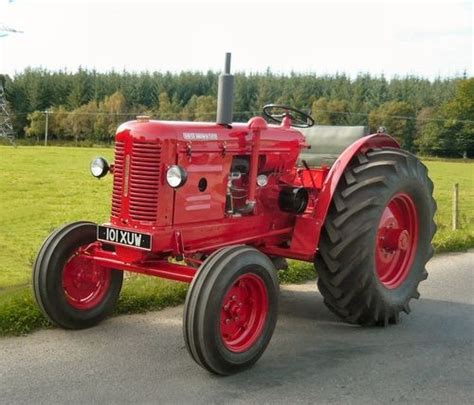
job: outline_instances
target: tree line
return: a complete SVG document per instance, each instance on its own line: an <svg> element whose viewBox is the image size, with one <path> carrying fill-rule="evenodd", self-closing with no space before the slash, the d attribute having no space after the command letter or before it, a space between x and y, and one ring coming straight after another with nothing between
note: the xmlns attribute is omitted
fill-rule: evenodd
<svg viewBox="0 0 474 405"><path fill-rule="evenodd" d="M264 73L247 74L237 73L235 79L234 121L245 121L255 114L260 114L263 105L270 103L286 104L312 113L317 123L323 125L365 125L375 132L380 125L400 141L403 147L411 151L440 156L474 156L474 79L465 77L429 80L414 76L396 77L389 80L384 77L361 74L354 78L341 74L319 76L314 74L276 74L268 71ZM16 134L19 138L41 138L44 134L47 110L50 138L66 141L102 143L111 143L118 124L142 113L154 118L168 120L213 121L215 117L218 72L183 72L179 73L143 72L139 73L115 72L100 73L94 70L80 69L76 72L56 71L29 68L11 77L5 77L5 91Z"/></svg>

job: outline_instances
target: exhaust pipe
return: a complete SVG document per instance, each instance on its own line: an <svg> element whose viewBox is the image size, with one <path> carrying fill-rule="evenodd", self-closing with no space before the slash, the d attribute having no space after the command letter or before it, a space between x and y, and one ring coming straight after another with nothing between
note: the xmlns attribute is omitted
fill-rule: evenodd
<svg viewBox="0 0 474 405"><path fill-rule="evenodd" d="M234 85L234 76L230 74L231 60L231 53L226 53L225 66L224 72L219 76L218 85L217 114L217 124L228 126L233 122L233 113L234 91L233 93Z"/></svg>

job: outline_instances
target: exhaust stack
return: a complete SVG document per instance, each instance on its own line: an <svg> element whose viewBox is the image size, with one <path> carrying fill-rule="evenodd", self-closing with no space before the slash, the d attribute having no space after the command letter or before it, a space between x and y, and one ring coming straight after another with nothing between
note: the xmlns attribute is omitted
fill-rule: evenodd
<svg viewBox="0 0 474 405"><path fill-rule="evenodd" d="M226 53L225 66L224 72L219 76L218 85L217 114L217 124L224 125L230 125L233 121L233 98L234 80L234 76L230 74L231 60L231 53Z"/></svg>

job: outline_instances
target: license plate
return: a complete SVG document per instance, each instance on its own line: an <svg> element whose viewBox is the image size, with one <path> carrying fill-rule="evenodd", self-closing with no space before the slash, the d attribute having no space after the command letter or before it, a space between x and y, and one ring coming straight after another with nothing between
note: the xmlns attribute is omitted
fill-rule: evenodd
<svg viewBox="0 0 474 405"><path fill-rule="evenodd" d="M107 242L124 246L133 247L139 249L147 250L151 250L152 243L152 239L151 235L132 231L125 230L104 226L98 225L97 230L97 239L101 241Z"/></svg>

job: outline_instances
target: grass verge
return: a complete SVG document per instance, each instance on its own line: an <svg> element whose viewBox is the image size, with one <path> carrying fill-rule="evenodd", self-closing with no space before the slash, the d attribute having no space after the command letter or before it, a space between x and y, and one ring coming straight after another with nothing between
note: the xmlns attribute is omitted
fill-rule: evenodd
<svg viewBox="0 0 474 405"><path fill-rule="evenodd" d="M131 276L125 281L120 300L115 313L120 314L136 313L162 309L166 307L181 304L184 300L188 285L181 283L167 281L153 277ZM34 299L31 287L25 287L18 290L0 295L0 335L19 335L28 333L36 329L53 327L49 321L43 316Z"/></svg>
<svg viewBox="0 0 474 405"><path fill-rule="evenodd" d="M175 306L183 303L189 286L183 283L167 281L159 278L136 275L131 275L125 281L119 303L115 312L116 315L123 314L141 313L149 311L160 310L166 307ZM31 287L24 287L17 290L4 293L0 297L0 336L21 335L26 334L40 328L52 328L50 322L43 316L34 299ZM312 264L294 261L288 270L279 272L280 283L300 283L317 277Z"/></svg>

